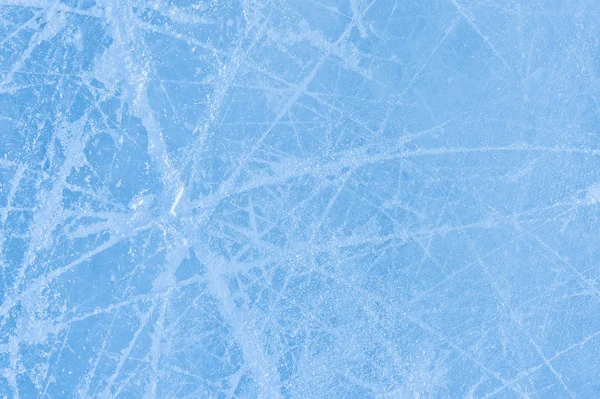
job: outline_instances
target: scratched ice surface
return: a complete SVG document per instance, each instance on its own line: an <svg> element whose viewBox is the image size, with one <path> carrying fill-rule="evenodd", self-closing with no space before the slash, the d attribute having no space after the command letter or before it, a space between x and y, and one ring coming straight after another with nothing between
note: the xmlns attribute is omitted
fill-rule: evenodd
<svg viewBox="0 0 600 399"><path fill-rule="evenodd" d="M0 397L9 398L520 398L600 398L600 103L600 3L594 0L178 0L0 0Z"/></svg>

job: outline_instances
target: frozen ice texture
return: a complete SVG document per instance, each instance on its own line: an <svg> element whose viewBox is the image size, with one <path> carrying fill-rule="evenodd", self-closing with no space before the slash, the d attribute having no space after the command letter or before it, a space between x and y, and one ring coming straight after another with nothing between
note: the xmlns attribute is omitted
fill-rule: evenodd
<svg viewBox="0 0 600 399"><path fill-rule="evenodd" d="M0 398L13 398L441 398L600 398L600 2L593 0L41 0L0 0Z"/></svg>

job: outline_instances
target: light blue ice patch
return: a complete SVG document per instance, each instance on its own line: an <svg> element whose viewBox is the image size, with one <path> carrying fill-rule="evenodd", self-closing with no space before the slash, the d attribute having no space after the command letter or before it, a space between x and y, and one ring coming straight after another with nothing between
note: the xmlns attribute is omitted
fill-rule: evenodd
<svg viewBox="0 0 600 399"><path fill-rule="evenodd" d="M0 7L0 398L238 398L600 398L600 112L599 6L596 1L336 0L60 0L5 0Z"/></svg>

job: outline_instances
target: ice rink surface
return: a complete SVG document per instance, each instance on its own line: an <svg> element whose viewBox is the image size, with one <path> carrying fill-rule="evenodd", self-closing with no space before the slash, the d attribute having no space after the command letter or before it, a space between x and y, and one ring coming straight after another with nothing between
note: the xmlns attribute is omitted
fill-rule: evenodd
<svg viewBox="0 0 600 399"><path fill-rule="evenodd" d="M0 399L181 398L345 399L382 398L599 398L600 389L600 2L589 0L0 0Z"/></svg>

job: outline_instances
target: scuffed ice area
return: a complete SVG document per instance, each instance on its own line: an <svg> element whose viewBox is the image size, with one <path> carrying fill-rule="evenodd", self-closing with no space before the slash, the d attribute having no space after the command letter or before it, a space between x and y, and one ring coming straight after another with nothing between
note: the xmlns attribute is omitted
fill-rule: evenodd
<svg viewBox="0 0 600 399"><path fill-rule="evenodd" d="M600 398L600 24L600 3L591 0L45 0L0 0L0 398L69 398Z"/></svg>

